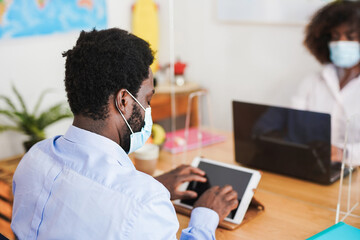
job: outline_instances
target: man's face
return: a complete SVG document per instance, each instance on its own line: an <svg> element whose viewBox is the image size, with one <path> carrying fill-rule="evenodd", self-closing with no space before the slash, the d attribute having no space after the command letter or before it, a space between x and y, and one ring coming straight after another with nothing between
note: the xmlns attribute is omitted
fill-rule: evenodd
<svg viewBox="0 0 360 240"><path fill-rule="evenodd" d="M149 77L143 81L136 97L143 107L145 108L149 107L152 97L155 92L153 82L153 75L151 70L149 67ZM132 109L132 114L128 120L127 120L134 133L141 130L145 123L144 119L145 117L145 113L143 110L135 100L133 100ZM124 132L123 137L121 141L121 146L127 153L130 148L130 138L131 132L129 128L125 125L122 131Z"/></svg>

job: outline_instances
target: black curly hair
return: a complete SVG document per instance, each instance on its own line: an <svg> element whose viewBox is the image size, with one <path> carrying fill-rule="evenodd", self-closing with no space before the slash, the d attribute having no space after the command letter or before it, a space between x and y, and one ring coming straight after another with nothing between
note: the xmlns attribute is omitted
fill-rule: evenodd
<svg viewBox="0 0 360 240"><path fill-rule="evenodd" d="M341 25L346 24L357 32L358 36L360 36L360 2L348 1L336 1L328 4L324 7L317 11L306 28L305 33L305 37L304 44L307 48L315 57L319 62L323 64L331 62L329 55L329 51L328 44L331 40L331 30Z"/></svg>
<svg viewBox="0 0 360 240"><path fill-rule="evenodd" d="M152 63L154 58L153 53L147 42L126 31L115 28L97 31L95 29L89 32L82 31L74 47L62 54L66 57L65 86L70 107L74 115L83 115L94 120L103 120L107 118L109 113L108 104L109 97L116 94L121 89L127 89L136 97L139 89L143 81L148 77L149 71L149 67Z"/></svg>

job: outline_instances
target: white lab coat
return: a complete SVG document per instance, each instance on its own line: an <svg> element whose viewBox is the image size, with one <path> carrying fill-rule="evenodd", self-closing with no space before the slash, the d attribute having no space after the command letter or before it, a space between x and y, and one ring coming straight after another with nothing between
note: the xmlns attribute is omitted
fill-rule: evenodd
<svg viewBox="0 0 360 240"><path fill-rule="evenodd" d="M347 122L350 118L352 122L352 127L349 136L349 140L346 148L351 156L351 160L353 163L360 164L360 117L357 117L357 122L352 121L353 117L360 114L360 76L350 81L344 88L340 90L339 81L335 66L332 63L324 66L323 70L319 73L308 76L300 85L297 92L292 99L292 107L298 109L329 113L332 119L331 134L331 144L344 149L345 134L346 130Z"/></svg>

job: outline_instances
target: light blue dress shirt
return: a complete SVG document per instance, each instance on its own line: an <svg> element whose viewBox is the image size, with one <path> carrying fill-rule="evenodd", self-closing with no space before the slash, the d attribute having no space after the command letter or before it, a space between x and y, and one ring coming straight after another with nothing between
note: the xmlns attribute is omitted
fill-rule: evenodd
<svg viewBox="0 0 360 240"><path fill-rule="evenodd" d="M136 170L130 159L119 145L107 138L79 128L71 126L65 135L45 140L35 145L22 159L15 173L13 180L14 201L11 228L19 239L142 239L176 239L176 233L179 227L178 220L167 189L160 183L150 176ZM217 213L207 208L197 208L193 210L189 226L182 231L181 239L215 239L215 232L219 219Z"/></svg>

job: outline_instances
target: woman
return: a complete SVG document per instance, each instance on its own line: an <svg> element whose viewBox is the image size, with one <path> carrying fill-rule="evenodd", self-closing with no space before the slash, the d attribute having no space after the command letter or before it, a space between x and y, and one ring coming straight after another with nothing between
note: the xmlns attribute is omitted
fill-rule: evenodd
<svg viewBox="0 0 360 240"><path fill-rule="evenodd" d="M331 157L332 161L341 161L345 137L346 121L355 114L360 112L360 21L360 3L347 1L337 1L328 4L317 12L313 17L306 29L306 33L304 44L310 52L320 63L324 65L321 72L310 76L303 81L298 90L297 94L293 97L292 102L293 107L308 110L320 112L330 113L332 118L332 144Z"/></svg>

